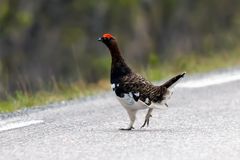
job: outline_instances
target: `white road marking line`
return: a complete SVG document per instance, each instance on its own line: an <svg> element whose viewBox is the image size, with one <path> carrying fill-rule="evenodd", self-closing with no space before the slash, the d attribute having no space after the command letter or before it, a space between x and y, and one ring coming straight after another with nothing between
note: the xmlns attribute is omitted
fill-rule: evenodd
<svg viewBox="0 0 240 160"><path fill-rule="evenodd" d="M22 121L8 122L4 122L0 123L0 132L10 130L24 127L36 124L42 123L45 121L41 120L32 120L28 121Z"/></svg>
<svg viewBox="0 0 240 160"><path fill-rule="evenodd" d="M209 86L216 85L229 82L240 80L240 73L226 73L224 74L214 75L207 77L196 80L194 80L183 82L178 84L177 87L182 88L196 88L205 87Z"/></svg>

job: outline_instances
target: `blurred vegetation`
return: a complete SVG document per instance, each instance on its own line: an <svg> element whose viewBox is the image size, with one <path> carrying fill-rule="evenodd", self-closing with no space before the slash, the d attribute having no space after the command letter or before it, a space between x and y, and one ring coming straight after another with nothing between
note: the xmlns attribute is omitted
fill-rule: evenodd
<svg viewBox="0 0 240 160"><path fill-rule="evenodd" d="M110 64L110 58L106 47L96 41L96 38L107 32L112 33L118 40L127 62L134 68L152 80L157 80L183 70L190 71L203 71L215 68L240 64L239 56L240 52L239 44L240 36L240 1L236 0L184 0L180 1L176 0L92 0L85 1L71 0L57 0L53 1L43 0L0 0L0 107L11 106L6 108L17 108L22 105L27 106L49 102L44 98L40 100L32 100L44 97L58 96L51 101L76 97L83 93L106 87L87 87L100 83L109 76Z"/></svg>

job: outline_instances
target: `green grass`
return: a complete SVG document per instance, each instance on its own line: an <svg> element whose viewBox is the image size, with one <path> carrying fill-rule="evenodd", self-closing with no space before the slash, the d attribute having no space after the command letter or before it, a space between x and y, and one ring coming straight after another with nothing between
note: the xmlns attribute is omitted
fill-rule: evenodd
<svg viewBox="0 0 240 160"><path fill-rule="evenodd" d="M161 79L168 77L172 75L180 73L184 71L185 71L189 74L194 73L198 73L205 72L221 68L231 67L240 65L240 48L239 50L235 50L231 52L223 52L218 54L214 54L210 53L207 55L202 56L198 54L194 54L194 53L186 55L179 56L173 59L167 61L163 61L159 64L149 65L149 66L146 71L142 71L143 74L148 78L155 81Z"/></svg>
<svg viewBox="0 0 240 160"><path fill-rule="evenodd" d="M25 93L21 92L16 92L14 96L10 96L4 101L0 101L0 113L3 112L11 112L19 109L24 108L41 105L45 105L47 104L65 100L70 100L76 98L93 95L105 90L109 89L108 88L107 86L108 82L104 81L101 81L97 84L85 84L81 82L79 83L75 83L70 86L63 86L59 87L53 91L40 91L34 94Z"/></svg>
<svg viewBox="0 0 240 160"><path fill-rule="evenodd" d="M179 56L173 59L167 60L159 60L157 56L154 55L150 56L148 69L140 70L139 72L149 79L155 81L168 77L181 72L185 71L189 74L198 72L204 72L220 68L230 67L240 65L240 49L237 49L230 52L223 52L216 54L209 53L208 55L200 56L202 55L192 53L190 54ZM47 104L64 100L68 100L81 97L95 94L105 90L111 89L108 80L100 80L98 84L86 84L82 82L77 82L69 86L59 85L59 83L54 91L40 91L34 94L25 93L21 92L17 92L14 96L10 96L4 101L0 101L0 112L11 112L22 108L34 106Z"/></svg>

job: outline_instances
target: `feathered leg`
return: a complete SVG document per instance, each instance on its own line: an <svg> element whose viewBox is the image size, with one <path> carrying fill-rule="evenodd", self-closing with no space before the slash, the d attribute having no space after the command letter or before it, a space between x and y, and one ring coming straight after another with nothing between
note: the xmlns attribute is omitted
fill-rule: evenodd
<svg viewBox="0 0 240 160"><path fill-rule="evenodd" d="M151 116L152 118L151 112L152 114L153 108L149 108L147 114L146 114L144 123L141 127L141 128L145 127L146 123L147 125L148 127L149 125L149 120Z"/></svg>
<svg viewBox="0 0 240 160"><path fill-rule="evenodd" d="M130 123L128 128L122 128L119 130L129 130L134 129L133 125L135 121L136 118L136 114L137 110L127 110L128 116L129 114Z"/></svg>

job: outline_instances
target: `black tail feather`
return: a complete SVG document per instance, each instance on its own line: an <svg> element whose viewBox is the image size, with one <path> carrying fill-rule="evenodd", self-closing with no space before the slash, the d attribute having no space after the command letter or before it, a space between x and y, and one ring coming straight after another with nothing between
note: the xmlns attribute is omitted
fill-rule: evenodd
<svg viewBox="0 0 240 160"><path fill-rule="evenodd" d="M168 88L175 84L179 79L183 78L186 73L187 72L183 72L183 73L176 76L172 78L163 84L162 86Z"/></svg>

